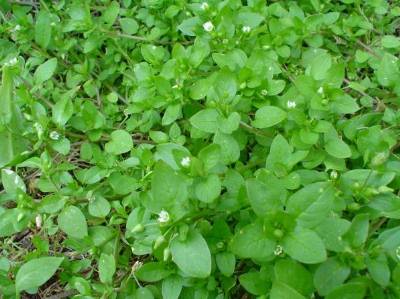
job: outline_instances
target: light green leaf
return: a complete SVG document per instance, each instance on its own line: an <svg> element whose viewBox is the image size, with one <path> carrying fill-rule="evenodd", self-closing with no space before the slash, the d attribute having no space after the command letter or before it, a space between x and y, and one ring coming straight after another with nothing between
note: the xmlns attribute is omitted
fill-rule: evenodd
<svg viewBox="0 0 400 299"><path fill-rule="evenodd" d="M314 284L317 288L318 292L321 296L325 296L331 291L342 284L347 278L350 274L350 267L346 265L337 259L332 258L329 259L318 267L314 275Z"/></svg>
<svg viewBox="0 0 400 299"><path fill-rule="evenodd" d="M51 16L49 12L45 10L41 10L37 15L37 17L35 25L35 42L43 48L46 49L50 43L52 30L51 21Z"/></svg>
<svg viewBox="0 0 400 299"><path fill-rule="evenodd" d="M124 33L133 35L134 34L138 32L139 26L136 20L132 18L123 18L119 19L119 20L121 27L121 28Z"/></svg>
<svg viewBox="0 0 400 299"><path fill-rule="evenodd" d="M400 46L400 38L397 37L392 35L387 35L383 37L381 41L382 46L386 48L399 48Z"/></svg>
<svg viewBox="0 0 400 299"><path fill-rule="evenodd" d="M171 275L163 280L162 283L162 293L163 299L178 299L183 287L183 282L181 277L177 275Z"/></svg>
<svg viewBox="0 0 400 299"><path fill-rule="evenodd" d="M183 271L188 277L204 278L208 277L211 272L211 256L210 251L206 242L201 234L195 230L191 229L187 235L186 240L180 242L179 238L172 239L170 247L173 261L175 262L182 272Z"/></svg>
<svg viewBox="0 0 400 299"><path fill-rule="evenodd" d="M202 131L209 133L214 133L217 131L218 127L218 120L219 114L217 110L215 109L206 109L200 111L194 115L189 120L192 126Z"/></svg>
<svg viewBox="0 0 400 299"><path fill-rule="evenodd" d="M358 282L354 282L352 283L348 283L340 286L329 293L325 298L328 299L363 299L365 295L366 291L366 286L362 283Z"/></svg>
<svg viewBox="0 0 400 299"><path fill-rule="evenodd" d="M289 256L298 261L307 264L313 264L320 263L326 260L327 256L324 244L320 237L314 232L310 230L300 229L294 232L293 232L286 236L283 240L283 249Z"/></svg>
<svg viewBox="0 0 400 299"><path fill-rule="evenodd" d="M24 182L20 176L16 173L13 171L9 169L2 169L1 172L1 180L3 187L6 192L10 194L15 194L19 188L21 190L26 193L26 187Z"/></svg>
<svg viewBox="0 0 400 299"><path fill-rule="evenodd" d="M81 239L88 235L87 225L86 220L84 215L78 207L72 206L68 206L59 214L58 218L58 222L59 228L65 232L69 236L74 238Z"/></svg>
<svg viewBox="0 0 400 299"><path fill-rule="evenodd" d="M55 58L51 58L44 63L39 66L38 67L35 72L34 75L35 82L36 84L40 84L50 79L53 75L56 69L57 65L57 59Z"/></svg>
<svg viewBox="0 0 400 299"><path fill-rule="evenodd" d="M228 252L221 252L216 255L216 263L218 268L224 276L229 277L234 273L236 261L235 257L232 253Z"/></svg>
<svg viewBox="0 0 400 299"><path fill-rule="evenodd" d="M140 267L135 273L135 274L139 280L147 282L155 282L164 279L172 273L172 271L167 269L165 264L158 262L149 262Z"/></svg>
<svg viewBox="0 0 400 299"><path fill-rule="evenodd" d="M253 126L257 128L266 128L274 126L286 119L287 115L287 113L283 110L277 107L271 106L264 106L256 111L255 118L255 119L252 123Z"/></svg>
<svg viewBox="0 0 400 299"><path fill-rule="evenodd" d="M311 68L311 73L312 77L316 80L324 80L332 64L332 59L330 55L326 53L321 53L323 54L318 55L315 57L313 59L310 66Z"/></svg>
<svg viewBox="0 0 400 299"><path fill-rule="evenodd" d="M20 292L24 290L28 290L37 288L42 285L52 277L57 270L64 258L60 257L40 257L42 258L33 259L23 265L18 271L16 277L15 283L17 292Z"/></svg>
<svg viewBox="0 0 400 299"><path fill-rule="evenodd" d="M307 298L301 295L301 294L291 287L284 283L279 281L277 281L273 283L272 288L270 292L270 299L305 299Z"/></svg>
<svg viewBox="0 0 400 299"><path fill-rule="evenodd" d="M130 151L133 147L133 141L131 136L127 131L123 130L117 130L112 132L110 136L111 140L105 144L105 148L106 152L111 153L109 154L119 155Z"/></svg>
<svg viewBox="0 0 400 299"><path fill-rule="evenodd" d="M61 127L65 125L66 123L71 117L73 115L74 109L72 102L72 100L68 97L64 97L61 99L53 106L52 111L52 119L54 123Z"/></svg>
<svg viewBox="0 0 400 299"><path fill-rule="evenodd" d="M349 158L351 155L351 150L350 148L342 139L338 138L331 138L326 141L325 145L325 149L327 153L336 158Z"/></svg>
<svg viewBox="0 0 400 299"><path fill-rule="evenodd" d="M116 269L115 260L114 256L104 253L102 253L99 259L98 265L99 275L100 281L104 283L109 284L112 282L112 278L114 274Z"/></svg>
<svg viewBox="0 0 400 299"><path fill-rule="evenodd" d="M99 195L95 195L89 202L88 210L91 215L95 217L103 218L107 216L111 210L111 206L109 202L103 197Z"/></svg>
<svg viewBox="0 0 400 299"><path fill-rule="evenodd" d="M282 260L278 260L274 267L274 275L276 280L289 286L298 292L306 297L310 297L314 290L313 282L311 273L302 265L290 259L286 259Z"/></svg>
<svg viewBox="0 0 400 299"><path fill-rule="evenodd" d="M221 190L221 182L218 176L219 175L212 174L203 179L199 180L195 187L195 193L197 197L199 200L204 202L209 203L213 202L220 194Z"/></svg>
<svg viewBox="0 0 400 299"><path fill-rule="evenodd" d="M244 258L253 258L257 260L266 260L272 256L275 249L276 243L274 239L269 239L263 229L263 225L259 222L255 222L244 227L237 231L231 241L229 247L232 252L239 257Z"/></svg>

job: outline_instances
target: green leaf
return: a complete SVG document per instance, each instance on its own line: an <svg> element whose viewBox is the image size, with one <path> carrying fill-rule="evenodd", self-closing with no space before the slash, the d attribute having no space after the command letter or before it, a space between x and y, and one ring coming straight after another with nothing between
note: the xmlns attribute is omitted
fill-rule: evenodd
<svg viewBox="0 0 400 299"><path fill-rule="evenodd" d="M303 296L294 289L283 282L277 281L273 283L272 288L270 292L270 299L304 299L307 298Z"/></svg>
<svg viewBox="0 0 400 299"><path fill-rule="evenodd" d="M203 202L210 203L214 201L220 194L221 190L221 182L218 176L219 175L212 174L204 178L199 180L195 187L195 193L198 199Z"/></svg>
<svg viewBox="0 0 400 299"><path fill-rule="evenodd" d="M378 81L382 86L387 87L392 86L397 83L400 77L400 73L399 69L398 58L388 53L385 53L381 58L378 66L376 70L376 77Z"/></svg>
<svg viewBox="0 0 400 299"><path fill-rule="evenodd" d="M120 7L119 3L116 1L112 1L102 15L102 20L103 18L104 22L110 26L114 23L119 13Z"/></svg>
<svg viewBox="0 0 400 299"><path fill-rule="evenodd" d="M133 147L133 141L131 136L127 131L123 130L117 130L112 132L110 136L111 140L105 144L105 148L106 152L107 152L114 155L119 155L130 151Z"/></svg>
<svg viewBox="0 0 400 299"><path fill-rule="evenodd" d="M88 209L89 212L92 216L102 218L106 217L109 213L111 209L111 206L109 202L103 197L99 195L95 195L94 197L90 199Z"/></svg>
<svg viewBox="0 0 400 299"><path fill-rule="evenodd" d="M367 214L357 214L353 219L352 223L349 230L348 231L345 236L345 237L354 247L358 247L365 243L367 239L368 235L369 227L369 215Z"/></svg>
<svg viewBox="0 0 400 299"><path fill-rule="evenodd" d="M35 25L35 42L40 46L45 49L47 48L50 42L51 38L52 31L51 20L51 16L49 12L45 10L41 10L37 15L37 17Z"/></svg>
<svg viewBox="0 0 400 299"><path fill-rule="evenodd" d="M58 218L58 222L59 228L65 232L69 236L74 238L81 239L88 235L87 225L86 220L84 215L78 207L72 206L68 206L59 214Z"/></svg>
<svg viewBox="0 0 400 299"><path fill-rule="evenodd" d="M323 54L318 55L312 59L311 65L310 65L312 77L316 80L324 80L332 64L332 59L330 55L326 53L321 53Z"/></svg>
<svg viewBox="0 0 400 299"><path fill-rule="evenodd" d="M64 126L71 117L73 115L74 109L72 101L69 97L64 97L60 100L53 106L52 111L52 119L54 123L61 127Z"/></svg>
<svg viewBox="0 0 400 299"><path fill-rule="evenodd" d="M121 28L124 33L132 35L137 33L139 26L136 20L132 18L121 18L119 20Z"/></svg>
<svg viewBox="0 0 400 299"><path fill-rule="evenodd" d="M156 262L151 262L145 264L138 269L135 273L135 274L139 280L147 282L154 282L159 281L165 278L171 274L173 272L170 270L166 269L166 265L162 263Z"/></svg>
<svg viewBox="0 0 400 299"><path fill-rule="evenodd" d="M219 270L224 276L229 277L234 273L236 261L235 257L232 253L228 252L221 252L216 255L216 263Z"/></svg>
<svg viewBox="0 0 400 299"><path fill-rule="evenodd" d="M297 216L297 221L302 227L313 228L317 226L328 217L328 215L332 212L334 200L334 190L330 184L323 182L318 182L306 186L295 193L288 199L286 208L288 212Z"/></svg>
<svg viewBox="0 0 400 299"><path fill-rule="evenodd" d="M188 195L187 185L185 181L182 176L177 173L165 163L160 162L155 166L153 174L151 184L152 199L149 204L149 208L153 211L158 213L163 209L172 209L176 207L180 209L184 205Z"/></svg>
<svg viewBox="0 0 400 299"><path fill-rule="evenodd" d="M244 258L252 258L258 260L266 260L272 256L276 247L276 242L272 239L268 238L265 232L261 223L255 222L244 227L237 231L231 241L229 247L232 252L239 257Z"/></svg>
<svg viewBox="0 0 400 299"><path fill-rule="evenodd" d="M213 141L214 143L219 145L221 149L221 162L225 164L228 164L236 162L239 159L240 155L240 148L238 143L235 138L231 135L217 132L214 137Z"/></svg>
<svg viewBox="0 0 400 299"><path fill-rule="evenodd" d="M327 153L336 158L349 158L351 155L351 150L350 148L342 139L338 138L331 138L325 142L325 149Z"/></svg>
<svg viewBox="0 0 400 299"><path fill-rule="evenodd" d="M15 284L17 292L20 292L25 290L29 290L37 288L47 282L54 274L57 270L64 258L60 257L40 257L42 258L33 259L23 265L17 272L15 280Z"/></svg>
<svg viewBox="0 0 400 299"><path fill-rule="evenodd" d="M249 272L239 276L239 281L245 290L254 295L260 295L265 294L268 290L269 285L262 275L258 272Z"/></svg>
<svg viewBox="0 0 400 299"><path fill-rule="evenodd" d="M163 299L178 299L183 287L183 282L181 277L177 275L171 275L163 280L162 283L162 293Z"/></svg>
<svg viewBox="0 0 400 299"><path fill-rule="evenodd" d="M255 118L255 119L252 123L253 126L257 128L266 128L274 126L286 119L287 115L287 113L283 110L277 107L271 106L264 106L256 111Z"/></svg>
<svg viewBox="0 0 400 299"><path fill-rule="evenodd" d="M350 274L350 267L346 265L337 259L335 258L330 258L319 266L316 271L314 275L314 284L318 291L321 296L325 296L331 291L339 286L347 279Z"/></svg>
<svg viewBox="0 0 400 299"><path fill-rule="evenodd" d="M214 133L217 131L218 127L218 120L219 114L217 110L215 109L206 109L200 111L194 115L189 120L192 126L202 131L209 133Z"/></svg>
<svg viewBox="0 0 400 299"><path fill-rule="evenodd" d="M57 59L55 58L51 58L37 68L34 74L35 84L40 84L50 79L53 75L57 67Z"/></svg>
<svg viewBox="0 0 400 299"><path fill-rule="evenodd" d="M200 24L200 19L197 17L193 17L183 20L182 23L176 28L179 30L185 35L191 36L195 36L196 35L195 32L196 27Z"/></svg>
<svg viewBox="0 0 400 299"><path fill-rule="evenodd" d="M100 281L107 284L111 284L113 275L114 275L116 269L115 260L114 256L104 253L102 253L99 259L98 265L99 275Z"/></svg>
<svg viewBox="0 0 400 299"><path fill-rule="evenodd" d="M328 299L363 299L365 295L366 291L366 286L362 283L356 282L352 282L354 283L348 283L341 286L340 286L329 293L325 298Z"/></svg>
<svg viewBox="0 0 400 299"><path fill-rule="evenodd" d="M289 259L277 261L274 267L275 280L287 285L306 297L308 297L312 294L314 289L312 277L311 273L304 267L301 264Z"/></svg>
<svg viewBox="0 0 400 299"><path fill-rule="evenodd" d="M251 207L258 216L264 216L268 213L278 210L283 206L280 199L282 192L281 188L277 185L269 184L265 184L255 179L249 179L246 183L247 194L250 202Z"/></svg>
<svg viewBox="0 0 400 299"><path fill-rule="evenodd" d="M178 238L172 239L170 247L173 261L179 268L183 272L189 277L204 278L208 277L211 272L211 256L210 251L206 242L201 234L192 228L187 235L186 240L182 241Z"/></svg>
<svg viewBox="0 0 400 299"><path fill-rule="evenodd" d="M17 190L21 190L26 193L26 187L24 182L18 174L17 174L13 171L9 169L2 169L1 172L1 181L4 189L7 193L12 194L16 194Z"/></svg>
<svg viewBox="0 0 400 299"><path fill-rule="evenodd" d="M388 264L388 261L385 254L384 253L380 253L377 257L373 258L369 257L367 257L366 262L367 267L370 274L373 280L383 287L387 287L390 283L391 271Z"/></svg>
<svg viewBox="0 0 400 299"><path fill-rule="evenodd" d="M383 37L381 41L382 46L386 48L399 48L400 46L400 40L398 37L391 35L387 35Z"/></svg>
<svg viewBox="0 0 400 299"><path fill-rule="evenodd" d="M298 261L307 264L313 264L320 263L326 260L327 256L326 250L323 242L319 236L314 232L310 230L300 229L294 232L293 232L286 236L283 240L283 249L289 256Z"/></svg>

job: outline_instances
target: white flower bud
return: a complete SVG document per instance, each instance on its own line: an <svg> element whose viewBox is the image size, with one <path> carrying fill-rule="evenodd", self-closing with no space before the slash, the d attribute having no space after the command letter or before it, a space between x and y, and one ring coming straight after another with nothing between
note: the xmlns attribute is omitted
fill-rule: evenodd
<svg viewBox="0 0 400 299"><path fill-rule="evenodd" d="M51 131L49 135L50 139L51 139L56 141L60 139L60 134L56 131L52 131L52 133Z"/></svg>
<svg viewBox="0 0 400 299"><path fill-rule="evenodd" d="M274 255L277 256L281 255L283 253L283 249L281 245L277 245L274 251Z"/></svg>
<svg viewBox="0 0 400 299"><path fill-rule="evenodd" d="M186 168L190 166L191 160L189 156L182 158L181 163L180 161L181 166L185 167Z"/></svg>
<svg viewBox="0 0 400 299"><path fill-rule="evenodd" d="M200 8L203 10L207 10L209 8L209 4L207 2L203 2L203 4L202 2Z"/></svg>
<svg viewBox="0 0 400 299"><path fill-rule="evenodd" d="M161 223L167 223L169 221L170 217L168 212L164 210L161 210L159 214L158 215L158 222Z"/></svg>
<svg viewBox="0 0 400 299"><path fill-rule="evenodd" d="M251 31L251 27L249 26L243 26L242 28L242 32L245 33L249 33Z"/></svg>
<svg viewBox="0 0 400 299"><path fill-rule="evenodd" d="M214 26L212 22L210 21L209 21L203 24L203 26L204 30L208 32L211 32L214 28Z"/></svg>
<svg viewBox="0 0 400 299"><path fill-rule="evenodd" d="M296 102L294 101L287 101L287 107L288 109L292 109L296 107Z"/></svg>
<svg viewBox="0 0 400 299"><path fill-rule="evenodd" d="M35 218L35 222L36 226L37 229L41 229L42 225L42 217L39 213Z"/></svg>

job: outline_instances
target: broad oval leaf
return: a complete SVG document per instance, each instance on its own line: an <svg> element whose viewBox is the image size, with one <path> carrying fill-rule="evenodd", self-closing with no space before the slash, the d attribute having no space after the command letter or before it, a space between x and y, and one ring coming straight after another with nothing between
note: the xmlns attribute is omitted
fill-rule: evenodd
<svg viewBox="0 0 400 299"><path fill-rule="evenodd" d="M33 259L26 263L18 270L15 283L17 292L37 288L42 285L52 277L57 270L64 258L60 257L40 257L42 258Z"/></svg>
<svg viewBox="0 0 400 299"><path fill-rule="evenodd" d="M170 247L173 261L186 275L190 277L205 278L209 276L211 272L211 254L207 244L202 235L197 231L192 229L189 232L185 241L181 241L177 238L171 241L171 245Z"/></svg>

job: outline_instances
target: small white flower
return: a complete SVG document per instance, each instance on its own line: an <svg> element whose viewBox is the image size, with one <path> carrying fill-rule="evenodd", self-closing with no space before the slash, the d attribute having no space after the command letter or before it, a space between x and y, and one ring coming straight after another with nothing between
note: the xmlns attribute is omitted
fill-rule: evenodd
<svg viewBox="0 0 400 299"><path fill-rule="evenodd" d="M50 139L55 140L56 140L56 141L60 139L60 134L56 131L51 131L49 135Z"/></svg>
<svg viewBox="0 0 400 299"><path fill-rule="evenodd" d="M21 26L18 24L14 27L14 31L17 31L21 30Z"/></svg>
<svg viewBox="0 0 400 299"><path fill-rule="evenodd" d="M211 32L214 28L214 26L212 22L210 21L209 21L203 24L203 26L204 30L208 32Z"/></svg>
<svg viewBox="0 0 400 299"><path fill-rule="evenodd" d="M317 90L318 94L323 94L324 92L324 91L323 87L319 87L318 92Z"/></svg>
<svg viewBox="0 0 400 299"><path fill-rule="evenodd" d="M332 172L330 174L330 178L334 180L336 180L338 178L338 174L336 170L332 170Z"/></svg>
<svg viewBox="0 0 400 299"><path fill-rule="evenodd" d="M266 89L262 89L264 90L261 90L261 95L266 96L268 95L268 91Z"/></svg>
<svg viewBox="0 0 400 299"><path fill-rule="evenodd" d="M185 156L187 157L182 158L181 163L180 161L181 166L185 167L185 168L190 166L191 160L189 156Z"/></svg>
<svg viewBox="0 0 400 299"><path fill-rule="evenodd" d="M169 221L170 217L168 212L164 210L161 210L159 214L158 215L158 222L161 223L167 223Z"/></svg>
<svg viewBox="0 0 400 299"><path fill-rule="evenodd" d="M39 229L42 227L42 218L40 214L38 214L35 218L35 220L36 228Z"/></svg>
<svg viewBox="0 0 400 299"><path fill-rule="evenodd" d="M283 253L283 249L281 245L277 245L274 251L274 255L278 256L282 254Z"/></svg>
<svg viewBox="0 0 400 299"><path fill-rule="evenodd" d="M287 101L287 108L290 109L297 107L296 106L296 102L294 101Z"/></svg>
<svg viewBox="0 0 400 299"><path fill-rule="evenodd" d="M243 26L242 28L242 32L245 33L249 33L251 31L251 27L249 26Z"/></svg>
<svg viewBox="0 0 400 299"><path fill-rule="evenodd" d="M203 2L203 4L202 2L200 8L203 10L207 10L209 8L209 4L207 2Z"/></svg>

